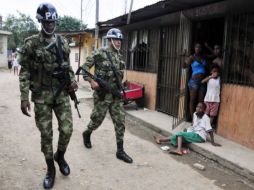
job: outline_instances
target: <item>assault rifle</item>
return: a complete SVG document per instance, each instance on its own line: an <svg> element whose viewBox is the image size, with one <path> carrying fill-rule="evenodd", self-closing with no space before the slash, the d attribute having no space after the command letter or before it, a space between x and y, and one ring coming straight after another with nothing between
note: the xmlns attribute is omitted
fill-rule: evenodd
<svg viewBox="0 0 254 190"><path fill-rule="evenodd" d="M52 44L50 44L45 48L46 50L51 49L52 45L53 46L55 47L57 60L58 66L54 71L53 73L53 77L57 78L60 82L61 83L59 87L55 93L54 92L54 97L58 97L63 90L67 88L71 85L71 81L69 73L70 69L70 65L68 64L64 64L63 54L61 37L58 35L56 35L56 43ZM68 91L70 97L74 102L75 107L77 111L79 118L81 118L81 116L78 108L78 104L80 103L77 98L75 91L74 90L72 91Z"/></svg>
<svg viewBox="0 0 254 190"><path fill-rule="evenodd" d="M126 98L126 93L123 87L120 79L119 78L118 73L117 75L117 70L113 62L110 54L108 53L110 52L106 52L106 54L111 64L111 68L116 78L117 85L120 90L122 90L123 94L124 94L124 98Z"/></svg>
<svg viewBox="0 0 254 190"><path fill-rule="evenodd" d="M114 96L120 98L122 98L122 95L120 91L115 89L111 87L109 83L104 80L100 78L95 75L93 75L89 72L83 68L81 67L80 66L76 72L76 75L80 75L80 71L82 70L84 72L95 81L97 82L101 89L102 89L106 92L108 92L112 94Z"/></svg>

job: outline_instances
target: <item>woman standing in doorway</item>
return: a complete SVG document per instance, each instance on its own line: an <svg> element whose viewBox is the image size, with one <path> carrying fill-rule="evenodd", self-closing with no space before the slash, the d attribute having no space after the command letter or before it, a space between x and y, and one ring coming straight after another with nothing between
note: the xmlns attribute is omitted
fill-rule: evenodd
<svg viewBox="0 0 254 190"><path fill-rule="evenodd" d="M194 54L188 57L185 61L183 66L184 68L191 67L192 71L191 77L190 78L188 82L189 94L190 98L189 105L189 111L192 118L195 108L196 101L197 102L203 102L206 91L206 87L204 83L203 85L201 82L205 77L206 71L206 66L207 64L202 53L202 47L200 43L196 43L194 49Z"/></svg>

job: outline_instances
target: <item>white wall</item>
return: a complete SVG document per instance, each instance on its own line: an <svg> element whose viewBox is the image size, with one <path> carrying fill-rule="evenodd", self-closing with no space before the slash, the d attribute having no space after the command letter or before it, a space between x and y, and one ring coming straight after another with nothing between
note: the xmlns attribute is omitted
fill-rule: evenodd
<svg viewBox="0 0 254 190"><path fill-rule="evenodd" d="M76 54L77 54L76 57L79 53L79 48L77 47L71 47L70 50L71 48L70 57L70 62L74 72L76 72L78 68L78 59L76 62L75 55ZM82 62L79 64L82 65Z"/></svg>
<svg viewBox="0 0 254 190"><path fill-rule="evenodd" d="M8 63L7 56L7 40L8 36L6 35L4 35L0 34L0 67L6 66L6 68Z"/></svg>

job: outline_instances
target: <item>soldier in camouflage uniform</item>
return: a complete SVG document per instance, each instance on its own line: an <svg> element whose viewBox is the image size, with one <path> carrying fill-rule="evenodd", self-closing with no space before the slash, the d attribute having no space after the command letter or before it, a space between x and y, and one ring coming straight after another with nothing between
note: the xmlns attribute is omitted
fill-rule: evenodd
<svg viewBox="0 0 254 190"><path fill-rule="evenodd" d="M20 53L20 59L21 69L19 78L20 82L21 102L21 109L24 115L30 116L29 111L30 111L29 90L32 92L31 99L34 103L35 120L37 126L41 133L41 151L44 153L47 165L47 173L43 183L45 189L52 188L54 184L55 172L54 160L58 163L61 173L66 176L70 174L70 169L64 158L64 155L72 133L73 128L71 107L68 93L67 91L77 90L77 84L75 80L73 71L70 67L69 73L71 80L71 84L68 88L63 90L57 97L54 94L60 86L61 81L53 76L55 69L60 67L59 63L57 63L56 50L54 49L46 50L45 47L56 42L56 36L54 33L57 17L57 13L55 8L52 4L43 3L38 8L36 17L41 24L42 28L41 32L37 35L33 35L25 40L25 44ZM52 123L52 110L53 110L58 121L59 139L58 144L58 148L55 154L53 156L52 140L53 136ZM69 52L70 52L67 41L62 37L61 37L63 53L64 64L69 65Z"/></svg>
<svg viewBox="0 0 254 190"><path fill-rule="evenodd" d="M117 148L116 157L119 159L129 163L133 162L132 158L128 156L125 152L123 148L124 135L125 129L125 115L123 105L120 97L115 97L111 93L107 92L100 88L98 83L88 76L89 75L84 74L84 80L89 81L93 90L95 90L93 95L94 99L94 107L90 117L90 122L87 127L87 130L83 132L83 138L84 144L87 149L92 147L90 139L91 133L100 126L104 119L108 110L113 121L116 137L117 144ZM109 43L109 47L105 49L101 49L95 52L92 57L88 57L82 68L89 72L89 71L92 66L95 66L95 75L100 78L106 81L110 84L113 89L120 90L118 88L117 79L111 67L111 64L115 64L117 77L119 82L122 82L123 76L123 71L125 67L124 61L121 58L119 51L121 46L122 34L120 30L113 28L108 31L107 36ZM111 62L108 56L111 56L112 63Z"/></svg>

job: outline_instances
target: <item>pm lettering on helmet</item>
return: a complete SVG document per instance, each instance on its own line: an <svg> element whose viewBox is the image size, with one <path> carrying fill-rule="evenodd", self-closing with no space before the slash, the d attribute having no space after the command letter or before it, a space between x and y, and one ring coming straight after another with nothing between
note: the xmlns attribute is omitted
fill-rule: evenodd
<svg viewBox="0 0 254 190"><path fill-rule="evenodd" d="M56 13L57 12L50 13L52 12L46 12L45 14L46 20L51 19L55 20L57 18Z"/></svg>

